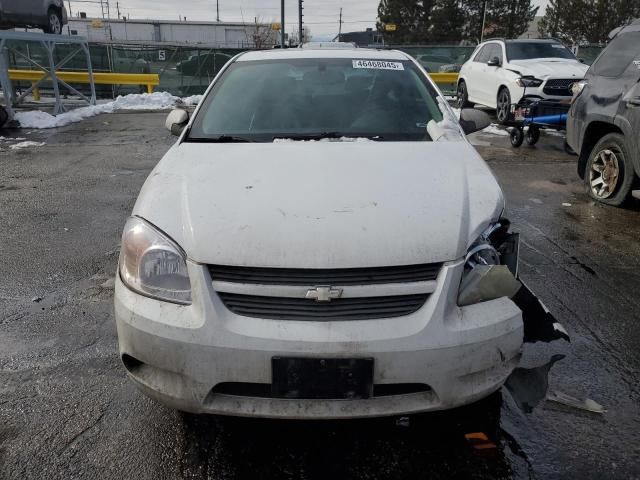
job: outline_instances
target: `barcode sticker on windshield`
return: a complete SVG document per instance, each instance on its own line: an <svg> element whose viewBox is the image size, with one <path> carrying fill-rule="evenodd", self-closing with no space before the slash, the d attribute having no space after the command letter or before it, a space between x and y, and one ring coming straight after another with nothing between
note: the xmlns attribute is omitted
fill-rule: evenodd
<svg viewBox="0 0 640 480"><path fill-rule="evenodd" d="M400 71L404 70L404 65L400 62L381 61L375 60L353 60L353 68L362 69L369 69L392 70L396 70Z"/></svg>

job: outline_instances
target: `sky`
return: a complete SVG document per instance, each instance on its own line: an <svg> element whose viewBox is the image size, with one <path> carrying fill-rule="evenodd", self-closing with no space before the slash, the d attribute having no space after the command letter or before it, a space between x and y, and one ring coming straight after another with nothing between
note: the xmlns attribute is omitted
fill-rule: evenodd
<svg viewBox="0 0 640 480"><path fill-rule="evenodd" d="M304 0L304 23L310 29L314 40L326 40L332 38L338 34L340 8L343 8L343 32L364 30L368 27L375 28L379 0ZM116 18L118 5L121 15L127 15L133 18L174 19L185 17L189 20L216 21L216 0L109 0L111 16ZM257 17L261 22L280 22L280 0L219 0L221 21L252 21ZM285 30L292 33L298 22L298 0L285 0ZM65 0L75 17L77 11L85 11L90 16L100 16L99 0L93 4L87 1L77 2L73 0ZM544 6L548 0L534 0L534 4Z"/></svg>

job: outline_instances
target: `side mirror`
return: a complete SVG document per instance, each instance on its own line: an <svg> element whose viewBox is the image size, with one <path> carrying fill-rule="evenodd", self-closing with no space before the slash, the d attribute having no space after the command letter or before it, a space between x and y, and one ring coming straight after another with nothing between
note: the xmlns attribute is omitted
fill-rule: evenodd
<svg viewBox="0 0 640 480"><path fill-rule="evenodd" d="M188 112L182 109L173 109L169 114L166 119L165 123L165 127L174 135L179 136L187 124L189 120L189 116Z"/></svg>
<svg viewBox="0 0 640 480"><path fill-rule="evenodd" d="M488 114L480 110L469 108L461 110L459 122L463 130L466 135L482 130L491 124L491 120Z"/></svg>
<svg viewBox="0 0 640 480"><path fill-rule="evenodd" d="M502 66L498 57L493 57L488 61L487 65L493 67L497 67Z"/></svg>

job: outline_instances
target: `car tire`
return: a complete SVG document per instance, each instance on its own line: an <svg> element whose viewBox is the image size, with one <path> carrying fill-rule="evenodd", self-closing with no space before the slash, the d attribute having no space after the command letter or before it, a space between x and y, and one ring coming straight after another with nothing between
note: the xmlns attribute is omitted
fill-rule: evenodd
<svg viewBox="0 0 640 480"><path fill-rule="evenodd" d="M616 133L611 133L602 137L591 150L587 162L584 177L585 187L591 198L605 204L616 206L622 206L629 197L636 176L632 166L623 135Z"/></svg>
<svg viewBox="0 0 640 480"><path fill-rule="evenodd" d="M502 87L498 92L497 98L496 109L496 113L497 119L499 124L503 125L507 125L510 117L511 99L509 91L506 87Z"/></svg>
<svg viewBox="0 0 640 480"><path fill-rule="evenodd" d="M466 84L463 79L458 83L457 92L456 103L456 107L460 109L465 108L473 108L475 104L471 102L469 102L468 97L468 92Z"/></svg>
<svg viewBox="0 0 640 480"><path fill-rule="evenodd" d="M42 29L44 33L55 34L61 34L63 24L61 15L59 11L53 8L49 8L47 15L47 19L48 23Z"/></svg>

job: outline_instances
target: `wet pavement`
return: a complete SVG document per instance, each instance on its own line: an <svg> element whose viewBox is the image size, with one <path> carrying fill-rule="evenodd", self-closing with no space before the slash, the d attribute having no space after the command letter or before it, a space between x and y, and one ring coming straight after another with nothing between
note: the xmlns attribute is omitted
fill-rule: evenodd
<svg viewBox="0 0 640 480"><path fill-rule="evenodd" d="M112 310L112 278L115 272L121 228L148 173L174 140L163 128L164 113L104 115L54 131L16 132L20 137L47 144L12 150L13 140L0 140L0 479L68 478L159 479L193 478L388 479L426 478L459 479L531 478L640 479L640 376L640 207L616 209L595 204L585 195L575 173L575 158L563 153L561 137L545 135L536 148L511 149L506 136L476 134L472 139L497 176L508 198L507 215L521 234L521 275L569 331L572 342L526 345L521 364L502 391L477 405L445 413L398 418L336 422L291 422L182 415L143 397L127 379L119 363ZM599 406L607 410L603 413L589 412Z"/></svg>

